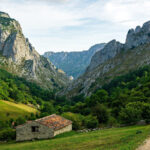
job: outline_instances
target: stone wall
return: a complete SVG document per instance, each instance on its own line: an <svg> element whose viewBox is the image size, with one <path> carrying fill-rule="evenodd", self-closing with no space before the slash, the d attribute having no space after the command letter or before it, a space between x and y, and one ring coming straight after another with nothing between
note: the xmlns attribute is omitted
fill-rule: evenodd
<svg viewBox="0 0 150 150"><path fill-rule="evenodd" d="M59 130L55 131L54 132L54 136L55 136L62 133L71 131L72 129L72 124L69 125Z"/></svg>
<svg viewBox="0 0 150 150"><path fill-rule="evenodd" d="M35 139L45 139L52 138L54 135L54 130L38 123L38 122L33 121L29 123L27 123L25 124L17 127L16 130L16 141L23 141ZM32 132L32 128L33 126L37 126L38 128L38 132Z"/></svg>

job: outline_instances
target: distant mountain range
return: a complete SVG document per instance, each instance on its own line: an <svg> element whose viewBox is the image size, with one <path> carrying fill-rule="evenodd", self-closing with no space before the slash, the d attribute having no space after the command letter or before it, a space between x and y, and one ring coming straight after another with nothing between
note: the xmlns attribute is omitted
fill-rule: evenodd
<svg viewBox="0 0 150 150"><path fill-rule="evenodd" d="M76 79L78 77L82 74L83 74L85 70L90 63L92 57L95 53L95 52L99 51L104 48L105 44L106 43L100 43L102 44L97 44L93 46L88 50L77 52L45 52L43 56L44 56L50 60L56 67L62 69L68 76L72 76Z"/></svg>
<svg viewBox="0 0 150 150"><path fill-rule="evenodd" d="M125 44L120 43L115 40L110 41L102 50L95 53L91 60L90 64L87 68L84 74L81 76L71 84L70 84L66 90L62 92L64 94L69 96L73 96L81 94L85 94L83 95L88 96L90 95L95 91L100 88L105 84L111 81L113 78L124 74L137 69L148 64L150 64L150 21L144 23L142 27L138 26L134 29L129 30L127 35Z"/></svg>
<svg viewBox="0 0 150 150"><path fill-rule="evenodd" d="M23 35L21 27L19 23L14 19L10 18L10 17L7 13L1 12L0 13L0 68L7 70L9 72L25 78L28 80L33 81L37 83L43 87L52 89L57 88L61 88L65 86L69 81L69 78L61 71L57 69L56 68L49 60L42 56L38 54L38 53L35 49L31 44L27 38Z"/></svg>

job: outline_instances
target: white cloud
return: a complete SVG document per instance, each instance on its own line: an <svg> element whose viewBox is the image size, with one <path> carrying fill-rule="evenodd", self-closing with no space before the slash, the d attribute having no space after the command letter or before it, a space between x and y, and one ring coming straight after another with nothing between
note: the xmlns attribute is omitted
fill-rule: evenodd
<svg viewBox="0 0 150 150"><path fill-rule="evenodd" d="M0 0L0 10L7 12L11 15L9 16L16 18L20 22L22 27L25 34L31 41L36 48L41 54L43 51L54 50L79 50L86 49L93 44L111 40L112 38L116 38L117 40L124 41L127 30L130 28L140 24L141 25L146 21L150 20L149 10L150 6L150 0L106 0L70 0L13 0Z"/></svg>

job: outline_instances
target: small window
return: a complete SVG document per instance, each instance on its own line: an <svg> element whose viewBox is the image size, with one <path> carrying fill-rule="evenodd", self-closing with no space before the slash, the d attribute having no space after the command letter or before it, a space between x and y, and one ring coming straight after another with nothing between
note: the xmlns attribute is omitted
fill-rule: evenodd
<svg viewBox="0 0 150 150"><path fill-rule="evenodd" d="M32 132L39 132L39 127L37 126L32 126Z"/></svg>

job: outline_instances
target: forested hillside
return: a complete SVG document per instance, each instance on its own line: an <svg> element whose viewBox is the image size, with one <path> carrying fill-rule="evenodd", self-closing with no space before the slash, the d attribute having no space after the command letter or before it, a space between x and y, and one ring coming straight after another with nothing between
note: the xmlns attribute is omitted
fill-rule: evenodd
<svg viewBox="0 0 150 150"><path fill-rule="evenodd" d="M34 83L29 82L24 79L11 74L4 70L0 69L0 99L7 100L14 100L16 102L20 102L25 104L30 103L35 105L37 104L41 104L42 101L47 101L53 98L54 96L53 92L48 91L41 88Z"/></svg>
<svg viewBox="0 0 150 150"><path fill-rule="evenodd" d="M55 97L54 91L51 91L43 89L34 83L27 81L24 79L9 73L7 71L0 69L0 117L1 115L0 122L0 130L5 132L1 134L0 135L0 140L4 140L13 139L15 138L15 134L14 129L13 131L14 126L25 123L28 120L33 120L39 117L45 116L49 114L54 113L55 111L52 104L53 100Z"/></svg>
<svg viewBox="0 0 150 150"><path fill-rule="evenodd" d="M54 92L50 92L42 89L35 84L28 82L21 78L19 78L8 73L6 71L0 70L0 98L6 100L24 103L27 104L32 104L39 109L42 113L42 115L46 115L50 114L55 113L62 115L67 118L73 120L73 128L77 130L84 128L82 127L92 128L96 127L102 124L109 125L130 124L134 124L141 120L146 120L146 122L149 122L150 108L150 66L146 66L144 67L132 72L130 72L125 75L114 78L109 84L104 85L101 89L97 89L91 96L86 98L81 95L71 98L73 99L68 99L64 97L56 97Z"/></svg>
<svg viewBox="0 0 150 150"><path fill-rule="evenodd" d="M84 116L89 116L90 114L92 122L89 117L89 127L93 127L96 125L96 121L97 119L99 124L111 125L128 124L134 124L141 120L145 120L146 122L150 121L149 117L150 115L150 66L146 66L144 67L139 69L135 71L127 73L126 75L115 77L110 83L105 85L100 89L98 89L89 97L84 98L82 95L78 96L72 98L72 101L76 103L69 107L65 106L67 112L68 111L72 111L72 113L76 113L80 114ZM92 120L92 116L97 118L93 119ZM94 123L95 120L95 125Z"/></svg>
<svg viewBox="0 0 150 150"><path fill-rule="evenodd" d="M12 127L11 125L12 121L15 121L15 125L21 124L28 120L34 119L40 117L55 113L60 115L73 121L73 130L79 130L85 128L94 128L102 126L112 126L129 125L138 123L141 119L148 123L150 122L149 115L150 117L150 67L149 65L139 69L135 71L130 72L122 76L115 77L109 84L103 85L102 89L98 89L89 97L85 97L81 95L68 99L64 97L57 97L53 91L49 91L41 89L40 87L33 83L28 82L23 79L13 75L3 70L0 70L0 99L22 103L27 104L31 104L38 109L42 113L34 115L32 113L30 117L25 116L16 119L12 118L6 122L1 122L0 129L4 129ZM9 130L6 130L7 134L12 134L13 132ZM13 135L11 139L14 139L14 133ZM1 138L6 140L7 138Z"/></svg>

